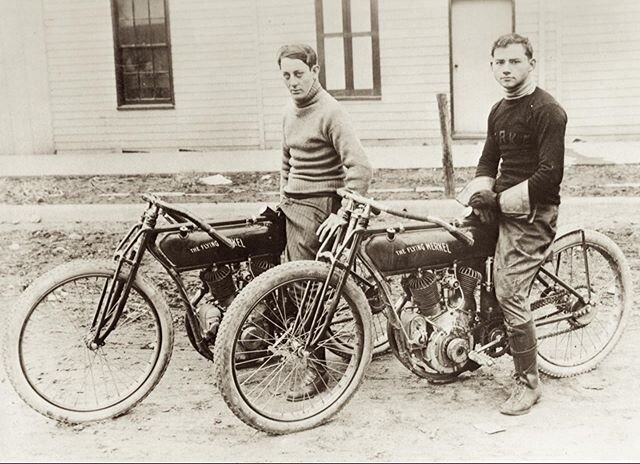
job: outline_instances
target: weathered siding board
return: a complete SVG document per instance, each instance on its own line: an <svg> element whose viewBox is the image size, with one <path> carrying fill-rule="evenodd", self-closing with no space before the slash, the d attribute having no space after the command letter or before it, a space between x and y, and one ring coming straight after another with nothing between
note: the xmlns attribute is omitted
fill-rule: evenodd
<svg viewBox="0 0 640 464"><path fill-rule="evenodd" d="M563 102L570 118L570 134L583 135L637 134L640 123L640 66L638 59L640 55L640 30L637 25L640 15L640 2L634 1L605 2L566 0L561 2L562 20L562 76Z"/></svg>
<svg viewBox="0 0 640 464"><path fill-rule="evenodd" d="M255 65L255 0L234 1L232 8L225 2L212 2L204 0L169 2L175 101L175 109L117 110L111 14L109 2L101 0L84 0L80 8L76 2L62 1L48 7L45 25L49 47L51 94L53 107L55 140L58 151L89 150L166 150L259 147L261 130L256 86L258 70Z"/></svg>
<svg viewBox="0 0 640 464"><path fill-rule="evenodd" d="M53 142L48 92L46 51L42 27L43 15L41 2L33 0L6 0L0 3L0 100L2 107L0 114L0 155L29 154L45 154L53 152Z"/></svg>

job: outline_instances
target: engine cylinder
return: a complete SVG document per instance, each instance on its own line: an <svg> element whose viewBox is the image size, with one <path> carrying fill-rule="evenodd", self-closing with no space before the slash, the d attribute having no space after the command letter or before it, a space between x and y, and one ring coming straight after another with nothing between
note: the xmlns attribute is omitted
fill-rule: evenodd
<svg viewBox="0 0 640 464"><path fill-rule="evenodd" d="M203 270L200 274L201 279L206 283L213 297L220 301L222 301L234 295L236 288L231 269L229 265L225 265L206 270Z"/></svg>
<svg viewBox="0 0 640 464"><path fill-rule="evenodd" d="M478 283L482 277L481 273L471 268L467 267L463 267L458 269L457 277L460 284L460 287L466 300L472 300L474 295L475 290Z"/></svg>
<svg viewBox="0 0 640 464"><path fill-rule="evenodd" d="M425 316L432 316L438 313L440 309L440 295L439 293L437 279L434 273L430 272L426 272L412 278L407 283L411 295L421 314Z"/></svg>
<svg viewBox="0 0 640 464"><path fill-rule="evenodd" d="M258 277L257 276L274 266L270 261L261 259L255 260L250 260L250 267L253 277Z"/></svg>

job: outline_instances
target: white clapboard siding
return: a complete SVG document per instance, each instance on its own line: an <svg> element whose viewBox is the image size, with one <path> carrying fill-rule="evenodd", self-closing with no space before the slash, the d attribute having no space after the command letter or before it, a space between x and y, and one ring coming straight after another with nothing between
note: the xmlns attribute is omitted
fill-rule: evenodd
<svg viewBox="0 0 640 464"><path fill-rule="evenodd" d="M169 1L169 10L175 104L173 109L117 110L117 102L110 2L103 0L59 0L55 2L45 2L45 30L47 38L50 90L55 145L59 152L82 150L93 151L206 149L259 147L262 133L257 86L259 69L256 65L256 2L252 0L217 1L201 0Z"/></svg>
<svg viewBox="0 0 640 464"><path fill-rule="evenodd" d="M633 0L610 2L591 0L564 0L560 2L562 15L561 32L562 66L561 100L569 116L568 134L580 136L617 134L622 135L637 134L640 126L640 43L640 2Z"/></svg>
<svg viewBox="0 0 640 464"><path fill-rule="evenodd" d="M53 142L51 124L51 112L49 106L45 41L42 27L43 21L42 2L31 0L2 0L0 4L0 103L3 107L0 111L0 155L48 154L53 152Z"/></svg>
<svg viewBox="0 0 640 464"><path fill-rule="evenodd" d="M10 102L0 114L0 152L87 151L214 150L218 148L272 148L280 146L282 110L289 97L282 83L276 63L276 52L283 43L302 42L316 46L315 0L169 0L169 10L175 109L117 110L111 11L110 0L7 0L0 3L0 100ZM639 135L640 114L640 0L515 0L515 29L531 39L538 62L535 78L560 101L569 115L568 133L572 136ZM378 0L382 94L379 100L342 100L365 145L441 143L436 94L450 92L449 0Z"/></svg>

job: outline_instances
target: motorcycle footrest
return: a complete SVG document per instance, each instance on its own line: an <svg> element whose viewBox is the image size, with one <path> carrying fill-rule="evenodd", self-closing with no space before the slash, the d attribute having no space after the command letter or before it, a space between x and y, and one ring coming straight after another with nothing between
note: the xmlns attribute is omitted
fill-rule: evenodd
<svg viewBox="0 0 640 464"><path fill-rule="evenodd" d="M473 361L482 366L492 367L496 362L488 355L482 352L470 351L468 354L468 358Z"/></svg>

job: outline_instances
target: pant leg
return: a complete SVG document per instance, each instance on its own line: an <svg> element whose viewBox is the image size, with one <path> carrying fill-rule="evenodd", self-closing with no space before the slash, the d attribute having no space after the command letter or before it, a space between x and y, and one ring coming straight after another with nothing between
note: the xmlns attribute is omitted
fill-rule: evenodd
<svg viewBox="0 0 640 464"><path fill-rule="evenodd" d="M530 322L532 316L528 300L528 292L531 284L540 266L547 257L556 232L558 211L558 205L542 205L537 207L534 219L531 223L525 217L517 216L501 215L499 222L499 232L494 264L494 280L496 296L504 315L506 324L511 327Z"/></svg>
<svg viewBox="0 0 640 464"><path fill-rule="evenodd" d="M285 252L285 261L308 260L314 260L320 247L320 243L316 235L316 231L329 215L336 212L340 206L341 198L336 195L322 197L314 197L302 199L286 198L281 202L280 207L286 217L286 226L287 244Z"/></svg>

